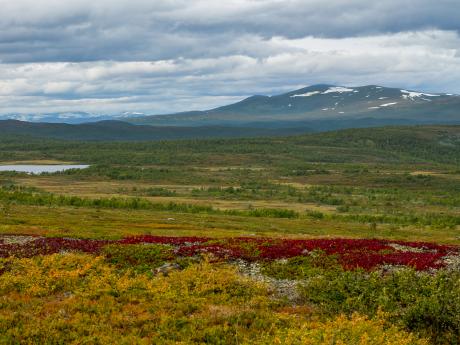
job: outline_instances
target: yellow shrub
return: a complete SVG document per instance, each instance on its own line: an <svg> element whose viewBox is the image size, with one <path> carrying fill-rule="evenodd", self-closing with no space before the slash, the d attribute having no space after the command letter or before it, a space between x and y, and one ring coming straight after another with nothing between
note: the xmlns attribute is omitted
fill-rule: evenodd
<svg viewBox="0 0 460 345"><path fill-rule="evenodd" d="M323 344L422 344L409 335L392 328L385 329L382 323L355 316L350 320L342 318L326 323L311 323L302 315L293 316L277 312L280 305L269 294L265 286L242 277L230 266L210 264L206 262L194 265L184 270L171 273L168 277L147 275L118 269L114 266L107 264L104 258L83 254L57 254L29 259L0 259L0 265L5 272L0 276L0 344L47 344L61 343L70 344L201 344Z"/></svg>
<svg viewBox="0 0 460 345"><path fill-rule="evenodd" d="M423 345L429 343L425 340L418 339L410 333L404 332L392 326L385 327L385 320L370 320L363 316L356 314L350 319L344 316L340 316L335 319L324 323L317 322L305 323L300 328L292 328L285 330L279 330L274 336L275 342L270 339L266 341L261 341L260 344L309 345L328 345L332 344L341 345L349 344L358 345L372 345L376 344L395 345Z"/></svg>

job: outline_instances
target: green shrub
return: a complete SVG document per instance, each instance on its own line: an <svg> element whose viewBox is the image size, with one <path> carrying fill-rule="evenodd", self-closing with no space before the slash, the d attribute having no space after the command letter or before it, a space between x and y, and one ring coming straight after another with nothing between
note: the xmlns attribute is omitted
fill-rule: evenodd
<svg viewBox="0 0 460 345"><path fill-rule="evenodd" d="M262 272L264 274L279 279L305 279L305 278L323 274L325 270L331 271L334 270L342 270L341 266L337 263L337 258L331 255L326 255L320 251L312 251L309 256L299 256L285 260L281 260L263 263Z"/></svg>
<svg viewBox="0 0 460 345"><path fill-rule="evenodd" d="M323 219L325 217L324 213L323 213L319 211L307 211L307 215L309 218L316 219Z"/></svg>
<svg viewBox="0 0 460 345"><path fill-rule="evenodd" d="M410 269L401 269L385 275L379 272L368 273L361 271L324 271L319 275L310 276L302 285L300 289L301 295L306 303L312 303L320 308L325 315L337 315L343 313L350 315L356 312L372 317L376 316L379 310L388 313L392 321L420 334L430 337L435 343L444 344L460 344L460 272L439 271L435 273L417 272Z"/></svg>
<svg viewBox="0 0 460 345"><path fill-rule="evenodd" d="M148 244L118 245L109 245L103 248L103 253L109 263L114 264L118 267L123 268L133 268L135 271L142 272L148 271L161 265L167 261L173 259L173 252L171 246L164 245Z"/></svg>

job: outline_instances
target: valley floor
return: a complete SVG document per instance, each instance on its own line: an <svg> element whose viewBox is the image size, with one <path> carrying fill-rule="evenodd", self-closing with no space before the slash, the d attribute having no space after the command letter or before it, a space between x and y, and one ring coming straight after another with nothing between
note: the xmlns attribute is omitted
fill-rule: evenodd
<svg viewBox="0 0 460 345"><path fill-rule="evenodd" d="M0 343L43 343L274 344L455 344L460 342L460 126L397 127L343 131L284 138L231 139L125 143L97 143L54 141L42 139L0 139L0 160L3 164L43 162L91 164L87 169L40 175L0 172Z"/></svg>

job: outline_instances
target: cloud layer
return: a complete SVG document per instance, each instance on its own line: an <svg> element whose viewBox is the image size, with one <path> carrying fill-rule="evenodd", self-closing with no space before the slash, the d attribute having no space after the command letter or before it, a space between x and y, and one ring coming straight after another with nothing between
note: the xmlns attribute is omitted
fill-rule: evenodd
<svg viewBox="0 0 460 345"><path fill-rule="evenodd" d="M460 93L460 5L457 0L419 0L367 2L359 0L282 0L232 0L224 2L208 0L132 0L128 1L0 0L0 112L86 111L112 113L127 110L160 113L194 109L204 109L234 101L255 93L272 94L315 83L330 83L346 85L379 84L431 91Z"/></svg>

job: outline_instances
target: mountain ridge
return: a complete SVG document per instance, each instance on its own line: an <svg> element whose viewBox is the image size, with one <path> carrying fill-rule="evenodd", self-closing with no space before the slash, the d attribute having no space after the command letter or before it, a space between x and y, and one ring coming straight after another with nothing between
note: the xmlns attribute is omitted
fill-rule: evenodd
<svg viewBox="0 0 460 345"><path fill-rule="evenodd" d="M258 128L286 130L301 127L309 130L320 131L346 128L397 125L460 124L460 96L447 93L432 93L373 85L359 86L340 86L328 84L316 84L276 95L254 95L234 103L202 111L198 110L159 115L147 115L137 112L123 112L111 115L95 114L77 111L69 112L26 114L9 114L0 115L0 120L7 118L38 123L82 124L116 120L137 125L147 125L157 127L172 127L187 128L202 127L240 127L253 129Z"/></svg>
<svg viewBox="0 0 460 345"><path fill-rule="evenodd" d="M201 127L168 127L164 126L160 127L148 126L131 124L123 121L109 120L79 124L45 123L39 123L14 120L0 120L0 132L3 137L10 136L23 136L54 139L96 141L147 141L181 139L216 138L229 138L248 137L289 135L305 133L311 131L306 127L278 129L238 127L205 126Z"/></svg>
<svg viewBox="0 0 460 345"><path fill-rule="evenodd" d="M391 124L405 121L410 124L441 123L460 123L460 96L446 93L431 93L372 85L352 87L338 86L326 84L317 84L274 96L254 95L235 103L203 111L195 111L140 117L123 120L137 124L164 126L184 125L189 126L218 125L231 126L245 126L250 122L252 126L261 127L274 127L284 121L289 128L289 121L293 124L303 122L314 127L314 122L323 121L338 121L366 119L379 120L384 124Z"/></svg>

